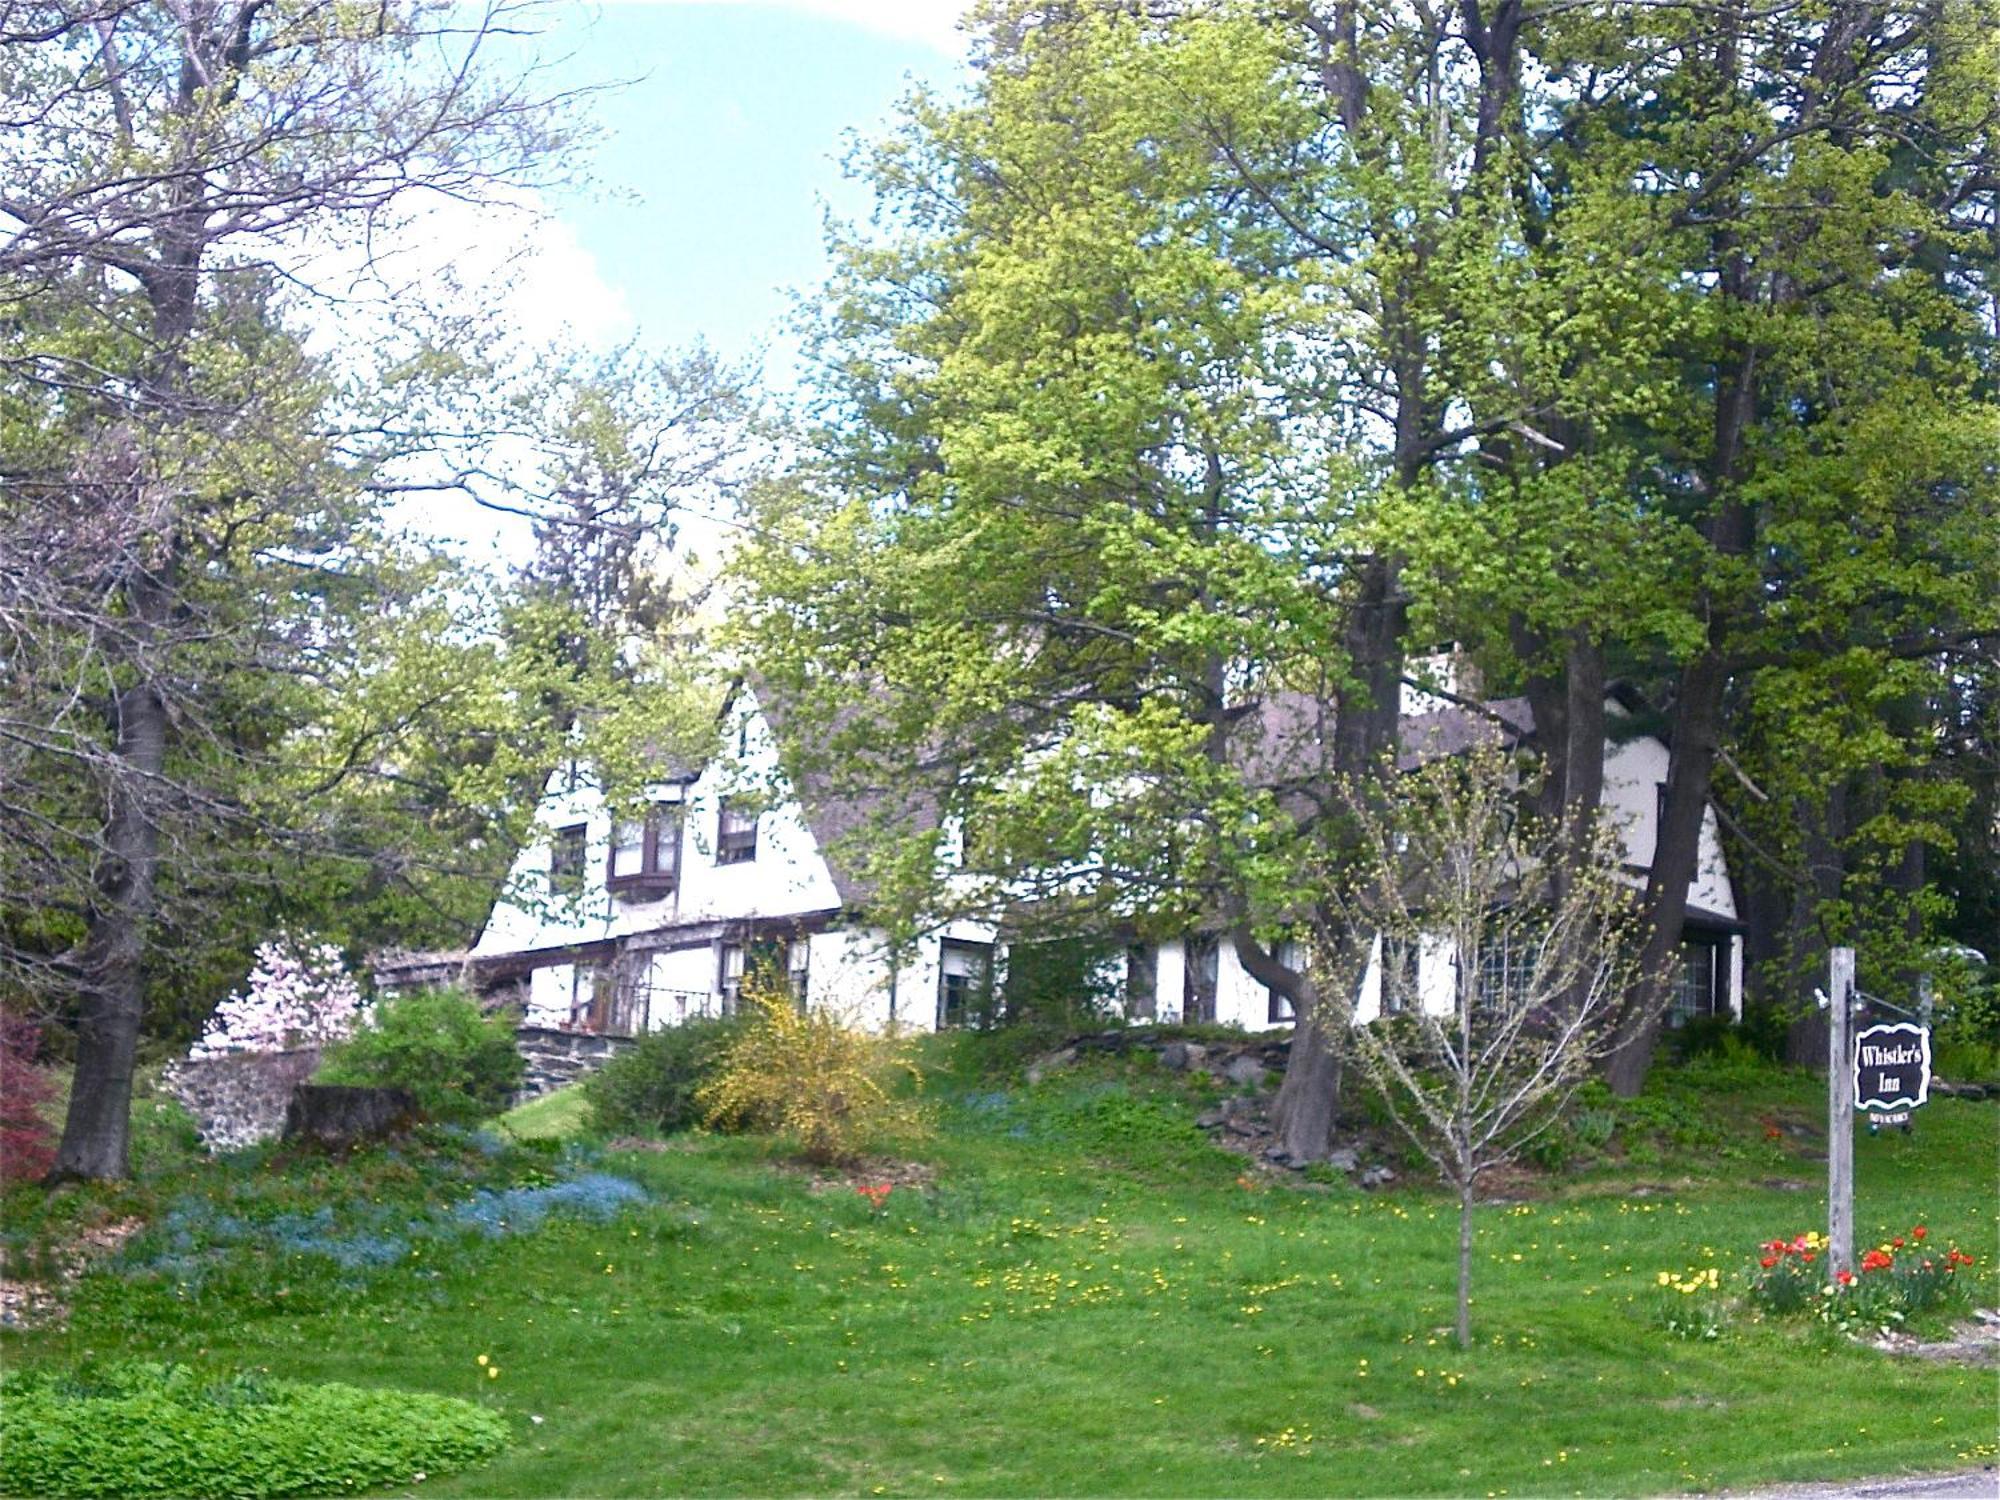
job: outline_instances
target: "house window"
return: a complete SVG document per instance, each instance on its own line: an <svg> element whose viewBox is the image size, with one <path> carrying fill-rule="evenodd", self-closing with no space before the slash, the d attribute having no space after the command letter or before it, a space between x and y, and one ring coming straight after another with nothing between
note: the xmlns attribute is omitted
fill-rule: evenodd
<svg viewBox="0 0 2000 1500"><path fill-rule="evenodd" d="M942 1028L983 1024L990 996L990 945L945 940L941 945L938 1026Z"/></svg>
<svg viewBox="0 0 2000 1500"><path fill-rule="evenodd" d="M1717 1007L1716 962L1718 951L1714 945L1697 941L1686 941L1681 944L1666 1023L1670 1027L1679 1027L1696 1018L1715 1014Z"/></svg>
<svg viewBox="0 0 2000 1500"><path fill-rule="evenodd" d="M718 969L718 992L721 997L721 1010L724 1015L735 1014L740 999L745 970L746 953L742 944L726 943L719 948Z"/></svg>
<svg viewBox="0 0 2000 1500"><path fill-rule="evenodd" d="M677 876L681 825L679 804L655 803L642 818L614 822L611 846L607 861L607 883L613 894L635 897L654 897L670 891Z"/></svg>
<svg viewBox="0 0 2000 1500"><path fill-rule="evenodd" d="M802 1012L807 1008L809 992L809 940L802 936L788 944L786 959L786 970L791 992L797 1005Z"/></svg>
<svg viewBox="0 0 2000 1500"><path fill-rule="evenodd" d="M550 894L558 896L575 896L583 891L587 832L587 825L577 824L558 828L553 835L549 874Z"/></svg>
<svg viewBox="0 0 2000 1500"><path fill-rule="evenodd" d="M1526 1000L1536 961L1539 934L1519 927L1498 927L1491 932L1488 941L1480 950L1477 995L1480 1004L1521 1003Z"/></svg>
<svg viewBox="0 0 2000 1500"><path fill-rule="evenodd" d="M1295 1021L1295 1009L1291 1000L1274 986L1267 986L1267 1024L1278 1024ZM1299 972L1303 963L1303 954L1300 946L1295 940L1285 939L1273 948L1273 956L1278 963L1295 973Z"/></svg>
<svg viewBox="0 0 2000 1500"><path fill-rule="evenodd" d="M731 800L725 799L719 809L716 855L717 865L754 861L756 854L758 817L756 813L742 807Z"/></svg>

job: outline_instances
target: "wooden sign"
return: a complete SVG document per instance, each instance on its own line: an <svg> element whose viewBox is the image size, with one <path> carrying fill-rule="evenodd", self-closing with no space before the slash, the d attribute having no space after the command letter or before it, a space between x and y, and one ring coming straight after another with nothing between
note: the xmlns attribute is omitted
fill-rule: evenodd
<svg viewBox="0 0 2000 1500"><path fill-rule="evenodd" d="M1931 1040L1929 1027L1908 1022L1876 1024L1863 1028L1855 1035L1853 1056L1854 1108L1889 1114L1908 1111L1926 1104L1931 1080Z"/></svg>

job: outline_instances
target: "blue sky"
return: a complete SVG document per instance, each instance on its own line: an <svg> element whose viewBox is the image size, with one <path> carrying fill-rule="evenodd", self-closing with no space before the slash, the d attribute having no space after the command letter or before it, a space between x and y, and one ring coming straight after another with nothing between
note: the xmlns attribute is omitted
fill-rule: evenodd
<svg viewBox="0 0 2000 1500"><path fill-rule="evenodd" d="M655 1L567 7L539 45L546 56L566 54L555 77L563 84L631 79L629 86L597 97L591 106L603 132L593 154L595 192L553 197L556 218L592 263L646 345L684 344L699 335L730 356L744 357L778 333L791 290L810 291L824 275L823 217L828 204L845 217L866 213L868 196L839 172L848 131L877 136L913 77L949 87L962 71L949 0L792 0L788 3ZM783 380L783 352L778 349L770 375Z"/></svg>

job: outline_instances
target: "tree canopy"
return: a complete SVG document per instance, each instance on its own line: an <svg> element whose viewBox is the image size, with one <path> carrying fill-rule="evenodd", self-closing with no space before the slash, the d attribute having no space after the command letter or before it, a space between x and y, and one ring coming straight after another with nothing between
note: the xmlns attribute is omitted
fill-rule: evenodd
<svg viewBox="0 0 2000 1500"><path fill-rule="evenodd" d="M1935 688L1992 645L1997 582L1991 371L1994 15L1975 0L1939 7L1484 7L988 5L977 80L963 101L914 95L897 133L864 160L885 229L841 239L818 342L821 404L807 462L762 498L745 643L835 775L907 786L912 775L972 833L971 880L948 833L917 819L872 840L917 912L1003 898L1011 921L1084 913L1171 930L1199 920L1235 934L1247 967L1310 1003L1310 980L1276 964L1267 938L1314 899L1309 869L1348 834L1315 788L1394 762L1399 681L1436 641L1460 641L1493 688L1525 690L1536 710L1543 807L1587 828L1601 799L1608 683L1630 685L1671 749L1663 825L1643 890L1650 937L1609 1073L1626 1089L1644 1077L1718 771L1803 827L1835 767L1880 781L1869 815L1848 828L1857 878L1918 842L1951 838L1936 812L1961 795L1937 764ZM1744 817L1739 832L1788 869L1797 861ZM1324 1112L1286 1132L1295 1150L1323 1134Z"/></svg>

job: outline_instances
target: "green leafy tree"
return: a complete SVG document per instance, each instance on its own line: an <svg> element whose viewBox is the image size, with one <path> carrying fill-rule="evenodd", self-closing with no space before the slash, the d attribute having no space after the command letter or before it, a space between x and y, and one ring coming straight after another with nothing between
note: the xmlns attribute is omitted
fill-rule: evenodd
<svg viewBox="0 0 2000 1500"><path fill-rule="evenodd" d="M922 96L869 166L894 238L844 247L823 344L831 402L819 462L764 498L748 570L758 603L748 648L797 725L801 753L840 777L924 792L974 835L976 880L953 872L927 819L870 829L885 905L902 917L983 900L1022 934L1094 923L1165 935L1199 922L1225 931L1251 973L1293 998L1303 1032L1277 1106L1284 1147L1305 1158L1326 1150L1338 1073L1311 978L1280 963L1268 938L1312 896L1300 874L1342 828L1324 796L1330 775L1375 776L1393 758L1408 603L1392 516L1477 459L1450 406L1454 359L1436 331L1498 251L1476 210L1491 161L1477 74L1434 74L1425 59L1466 24L1454 15L1404 16L1347 39L1225 7L1148 21L1119 6L990 7L978 97L955 110Z"/></svg>
<svg viewBox="0 0 2000 1500"><path fill-rule="evenodd" d="M651 435L634 407L671 411L655 372L585 368L534 389L505 373L490 331L402 302L392 338L342 326L329 354L309 352L314 292L333 292L335 250L405 231L424 191L477 200L561 170L564 100L543 90L533 61L497 62L496 37L516 60L527 11L503 2L474 13L428 0L369 8L205 2L48 5L0 14L0 71L17 118L0 158L0 659L8 707L0 733L0 949L9 989L74 1025L77 1069L57 1173L101 1178L125 1172L131 1069L150 1002L157 1022L186 1035L271 925L292 920L359 950L383 940L462 939L489 900L551 767L602 732L606 760L639 759L651 647L578 652L576 606L542 591L510 596L392 528L389 501L506 473L507 493L552 515L601 491L629 510L669 484L635 459ZM657 509L623 530L640 553Z"/></svg>

